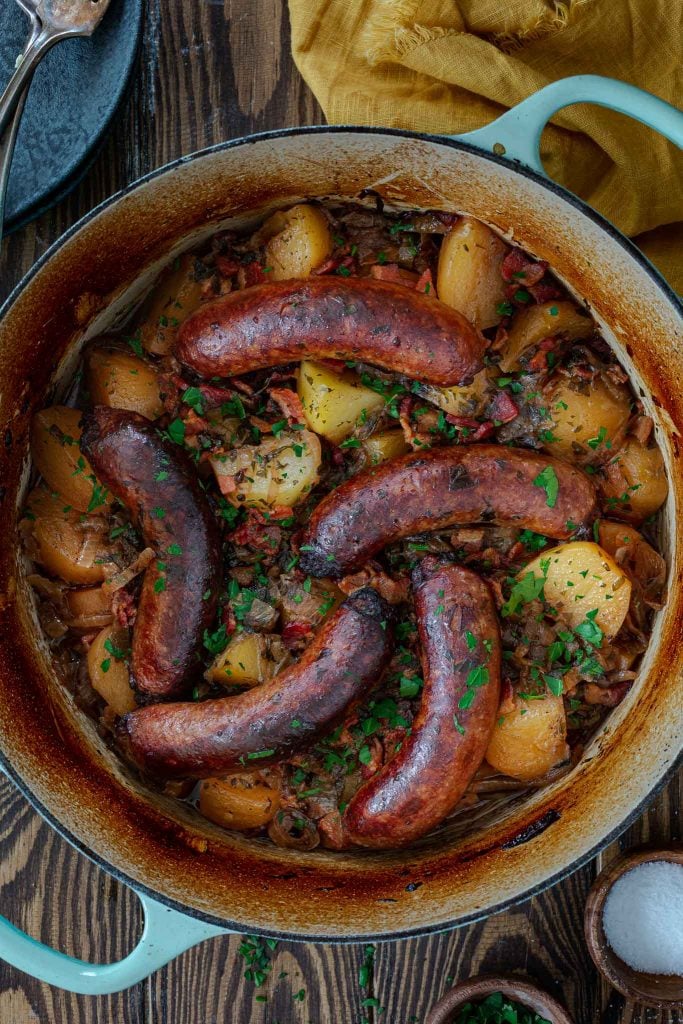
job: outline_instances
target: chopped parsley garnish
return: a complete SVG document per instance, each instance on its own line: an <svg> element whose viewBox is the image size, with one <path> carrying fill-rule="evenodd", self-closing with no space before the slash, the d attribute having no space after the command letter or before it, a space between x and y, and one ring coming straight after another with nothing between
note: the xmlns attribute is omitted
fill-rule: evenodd
<svg viewBox="0 0 683 1024"><path fill-rule="evenodd" d="M182 396L182 402L190 407L201 417L204 413L204 400L201 392L199 388L193 386L186 389Z"/></svg>
<svg viewBox="0 0 683 1024"><path fill-rule="evenodd" d="M238 948L239 955L243 957L247 967L244 973L245 980L253 982L258 987L264 984L272 967L268 954L277 948L277 940L271 939L265 939L252 935L247 935Z"/></svg>
<svg viewBox="0 0 683 1024"><path fill-rule="evenodd" d="M180 445L184 444L186 428L185 429L185 424L181 419L177 418L168 425L167 432L169 439L175 443Z"/></svg>
<svg viewBox="0 0 683 1024"><path fill-rule="evenodd" d="M93 490L91 498L87 508L87 513L91 513L101 506L105 504L108 493L107 488L97 482L93 476Z"/></svg>
<svg viewBox="0 0 683 1024"><path fill-rule="evenodd" d="M598 613L598 608L588 612L587 611L585 620L575 627L574 632L589 645L593 647L600 647L604 636L603 632L597 624L595 620Z"/></svg>
<svg viewBox="0 0 683 1024"><path fill-rule="evenodd" d="M511 589L510 596L501 609L501 616L506 617L516 613L525 604L543 597L544 589L549 561L540 563L544 575L536 576L533 571L526 572L520 579L516 580Z"/></svg>
<svg viewBox="0 0 683 1024"><path fill-rule="evenodd" d="M596 436L587 440L586 445L595 451L605 440L607 436L607 431L605 427L601 426Z"/></svg>
<svg viewBox="0 0 683 1024"><path fill-rule="evenodd" d="M212 634L207 630L204 631L203 640L203 645L210 654L216 655L222 652L225 648L228 642L226 624L221 624Z"/></svg>
<svg viewBox="0 0 683 1024"><path fill-rule="evenodd" d="M546 503L548 507L553 508L556 503L559 491L559 483L557 476L553 467L549 465L537 475L533 481L533 485L542 488L546 494Z"/></svg>

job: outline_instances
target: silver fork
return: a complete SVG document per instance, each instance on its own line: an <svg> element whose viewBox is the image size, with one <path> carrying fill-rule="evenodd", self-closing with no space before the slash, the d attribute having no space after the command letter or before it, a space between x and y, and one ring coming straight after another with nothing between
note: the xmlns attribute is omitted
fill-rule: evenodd
<svg viewBox="0 0 683 1024"><path fill-rule="evenodd" d="M0 241L2 237L5 199L10 167L21 115L32 76L37 65L50 48L58 42L68 38L92 35L107 11L111 0L17 0L18 5L30 16L31 34L8 85L0 98Z"/></svg>

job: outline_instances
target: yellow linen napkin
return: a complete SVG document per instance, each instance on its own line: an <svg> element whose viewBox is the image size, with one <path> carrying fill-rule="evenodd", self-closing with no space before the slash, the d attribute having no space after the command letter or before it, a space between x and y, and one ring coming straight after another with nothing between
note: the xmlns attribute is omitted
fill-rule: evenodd
<svg viewBox="0 0 683 1024"><path fill-rule="evenodd" d="M293 55L298 68L319 101L329 122L398 127L434 133L459 133L482 126L547 83L569 75L594 73L629 81L677 105L683 94L683 4L658 0L346 0L289 0ZM568 108L556 115L542 137L542 155L548 174L579 195L637 242L679 292L683 292L683 155L652 130L620 114L585 104Z"/></svg>

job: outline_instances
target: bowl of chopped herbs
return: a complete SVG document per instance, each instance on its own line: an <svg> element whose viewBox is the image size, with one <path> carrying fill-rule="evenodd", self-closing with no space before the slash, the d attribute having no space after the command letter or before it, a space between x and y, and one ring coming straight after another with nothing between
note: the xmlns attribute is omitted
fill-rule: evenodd
<svg viewBox="0 0 683 1024"><path fill-rule="evenodd" d="M527 980L511 976L480 976L456 985L433 1007L425 1024L573 1024L572 1019L564 1008L550 995Z"/></svg>

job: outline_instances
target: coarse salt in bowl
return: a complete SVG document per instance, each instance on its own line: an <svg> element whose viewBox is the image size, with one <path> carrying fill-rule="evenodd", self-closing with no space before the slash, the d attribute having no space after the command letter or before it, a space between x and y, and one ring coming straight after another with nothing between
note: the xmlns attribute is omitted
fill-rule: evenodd
<svg viewBox="0 0 683 1024"><path fill-rule="evenodd" d="M635 971L666 975L683 975L683 865L663 860L657 860L643 863L627 871L616 880L605 901L602 923L606 940L614 953Z"/></svg>

